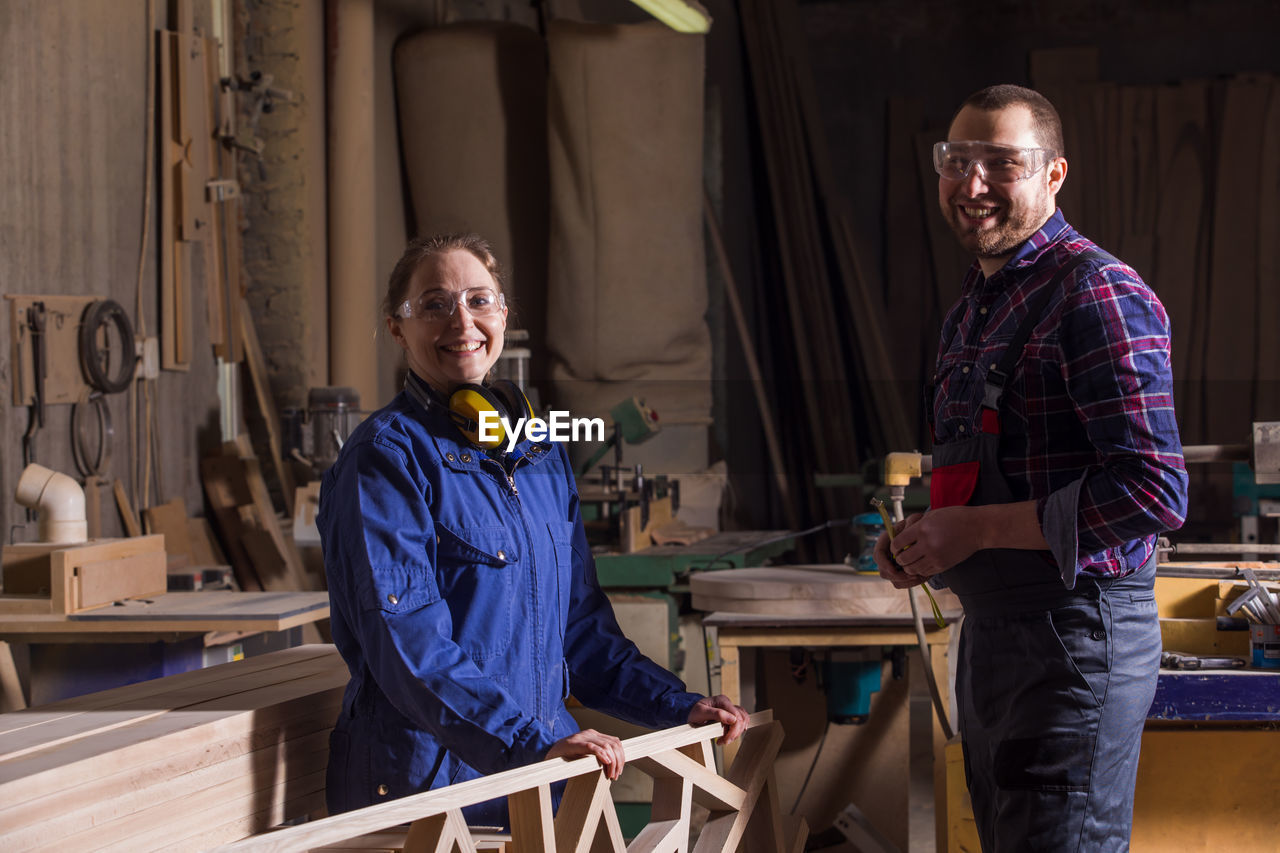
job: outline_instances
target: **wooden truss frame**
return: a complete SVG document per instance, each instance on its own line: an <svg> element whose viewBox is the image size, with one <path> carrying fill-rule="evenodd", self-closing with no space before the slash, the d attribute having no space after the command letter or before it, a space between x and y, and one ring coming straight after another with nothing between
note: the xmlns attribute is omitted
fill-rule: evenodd
<svg viewBox="0 0 1280 853"><path fill-rule="evenodd" d="M716 772L712 744L724 732L723 725L676 727L623 741L626 763L653 777L654 787L651 822L627 845L609 794L610 783L595 758L555 759L257 836L217 848L228 853L280 853L325 848L349 850L386 848L386 829L410 823L401 848L407 853L467 853L494 848L472 836L460 809L501 796L508 798L512 829L509 849L523 853L623 853L699 853L738 850L796 853L802 849L808 832L803 819L787 819L780 811L772 764L784 737L781 726L767 710L753 715L732 765L723 777ZM558 812L552 817L551 784L565 780L566 787ZM693 805L707 809L711 814L694 835Z"/></svg>

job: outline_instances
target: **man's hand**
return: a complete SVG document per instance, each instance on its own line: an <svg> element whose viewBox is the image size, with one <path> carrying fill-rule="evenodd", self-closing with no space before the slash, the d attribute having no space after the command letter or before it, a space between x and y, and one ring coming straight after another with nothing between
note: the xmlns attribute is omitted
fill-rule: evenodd
<svg viewBox="0 0 1280 853"><path fill-rule="evenodd" d="M993 548L1043 550L1049 547L1039 526L1035 500L1015 503L946 507L911 516L896 527L892 546L886 531L877 541L875 555L880 574L898 588L910 588L953 567L979 550Z"/></svg>
<svg viewBox="0 0 1280 853"><path fill-rule="evenodd" d="M887 530L879 535L875 547L874 556L881 576L892 583L896 588L905 589L922 584L927 579L907 574L900 565L894 561L894 557L890 550L891 546L889 534ZM894 526L894 547L900 542L903 531L919 523L925 517L919 513L915 513Z"/></svg>
<svg viewBox="0 0 1280 853"><path fill-rule="evenodd" d="M896 534L891 549L893 558L902 569L903 573L919 582L949 569L985 546L982 541L983 521L981 507L957 506L931 510Z"/></svg>
<svg viewBox="0 0 1280 853"><path fill-rule="evenodd" d="M620 739L591 729L584 729L553 744L545 757L550 758L560 757L570 759L591 755L597 757L610 781L616 781L621 774L625 761L624 751Z"/></svg>
<svg viewBox="0 0 1280 853"><path fill-rule="evenodd" d="M722 694L711 697L705 697L699 700L690 711L687 723L694 725L719 722L728 726L726 733L716 742L723 744L732 743L745 732L748 722L748 713L741 707L733 704L727 696Z"/></svg>

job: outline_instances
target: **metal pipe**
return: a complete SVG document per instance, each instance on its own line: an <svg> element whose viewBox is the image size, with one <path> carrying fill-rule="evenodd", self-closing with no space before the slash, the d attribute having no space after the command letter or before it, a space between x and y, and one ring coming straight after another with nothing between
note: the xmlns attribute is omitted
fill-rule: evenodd
<svg viewBox="0 0 1280 853"><path fill-rule="evenodd" d="M1247 444L1192 445L1183 447L1183 456L1186 463L1198 463L1228 461L1252 462L1252 445Z"/></svg>

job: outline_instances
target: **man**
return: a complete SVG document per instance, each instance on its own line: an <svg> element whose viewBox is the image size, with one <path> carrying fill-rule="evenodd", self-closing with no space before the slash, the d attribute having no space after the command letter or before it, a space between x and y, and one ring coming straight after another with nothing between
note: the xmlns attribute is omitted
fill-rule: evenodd
<svg viewBox="0 0 1280 853"><path fill-rule="evenodd" d="M1134 270L1103 252L1069 226L1054 202L1067 174L1060 120L1050 102L1032 90L1001 84L967 98L934 153L941 211L964 247L978 257L945 321L928 409L935 438L930 511L907 518L891 547L885 534L876 545L880 573L901 589L931 580L956 592L965 607L956 690L968 785L984 850L1110 851L1128 849L1140 733L1154 693L1161 645L1153 588L1156 535L1180 526L1185 517L1187 480L1173 408L1168 319L1159 301Z"/></svg>

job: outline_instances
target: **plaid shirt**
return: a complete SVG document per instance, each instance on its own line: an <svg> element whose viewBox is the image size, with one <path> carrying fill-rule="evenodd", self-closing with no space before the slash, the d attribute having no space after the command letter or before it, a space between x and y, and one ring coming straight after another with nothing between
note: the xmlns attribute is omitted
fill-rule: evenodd
<svg viewBox="0 0 1280 853"><path fill-rule="evenodd" d="M1097 576L1123 576L1137 570L1152 553L1158 532L1180 528L1186 513L1187 477L1174 413L1168 318L1156 295L1129 266L1089 260L1076 269L1049 302L1006 386L1001 416L1000 450L1003 473L1017 500L1036 499L1041 526L1059 566L1075 565L1079 573ZM963 281L961 296L944 320L936 374L935 443L961 440L981 429L981 405L987 369L997 362L1029 309L1028 305L1070 256L1093 246L1056 212L1020 247L1008 263L988 279L975 262ZM1067 571L1063 581L1075 583Z"/></svg>

